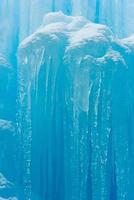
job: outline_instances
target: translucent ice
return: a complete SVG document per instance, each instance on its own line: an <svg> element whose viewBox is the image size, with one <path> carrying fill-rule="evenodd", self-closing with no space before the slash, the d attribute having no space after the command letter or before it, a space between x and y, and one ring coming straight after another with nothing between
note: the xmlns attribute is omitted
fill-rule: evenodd
<svg viewBox="0 0 134 200"><path fill-rule="evenodd" d="M31 199L34 200L40 199L55 200L86 200L90 199L95 200L129 200L134 198L133 188L134 184L133 176L134 172L134 151L133 138L134 123L132 111L134 107L133 100L133 94L134 90L133 83L134 75L132 62L134 50L133 41L133 37L122 40L117 40L107 26L92 23L83 17L72 17L63 15L63 13L60 12L56 13L51 13L45 16L42 26L33 34L21 43L18 54L19 66L19 102L20 104L18 129L23 136L23 144L22 153L24 153L24 197L25 200Z"/></svg>

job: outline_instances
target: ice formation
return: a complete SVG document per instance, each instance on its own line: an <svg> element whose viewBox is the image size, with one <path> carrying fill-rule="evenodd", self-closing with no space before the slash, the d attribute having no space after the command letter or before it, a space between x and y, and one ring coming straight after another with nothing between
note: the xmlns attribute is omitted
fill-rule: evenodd
<svg viewBox="0 0 134 200"><path fill-rule="evenodd" d="M134 0L7 0L0 0L0 7L0 127L0 200L134 200L134 194L134 119L133 115L134 105L134 88L133 84L134 76L134 34L134 23L133 16Z"/></svg>
<svg viewBox="0 0 134 200"><path fill-rule="evenodd" d="M0 194L3 196L11 195L13 186L13 184L5 178L3 174L0 173ZM8 200L16 200L18 199L14 198L9 197ZM0 200L7 200L4 198L0 197Z"/></svg>
<svg viewBox="0 0 134 200"><path fill-rule="evenodd" d="M81 15L95 22L104 24L111 28L114 33L119 37L124 37L129 35L134 32L134 22L133 18L134 2L133 0L90 0L34 0L11 0L9 1L5 0L0 1L0 22L1 20L0 29L0 52L2 52L11 63L16 64L16 51L19 41L20 41L35 31L39 26L44 15L49 12L61 11L68 15Z"/></svg>
<svg viewBox="0 0 134 200"><path fill-rule="evenodd" d="M134 41L133 37L121 40L115 38L109 28L103 25L92 23L82 16L74 17L65 15L61 12L47 14L44 18L43 23L36 32L22 42L19 47L18 56L18 62L19 98L18 127L19 135L23 135L22 145L23 165L23 200L43 200L41 199L51 200L130 200L134 199L133 187L134 185L134 138L133 134L134 126L134 120L133 116L134 102L133 96L134 90L133 84L134 76L133 64L134 52Z"/></svg>
<svg viewBox="0 0 134 200"><path fill-rule="evenodd" d="M15 110L14 100L15 96L15 75L13 67L8 62L4 56L0 54L0 78L1 76L0 83L0 120L1 118L10 119L8 118L13 119L15 118L15 113L13 113L13 110Z"/></svg>
<svg viewBox="0 0 134 200"><path fill-rule="evenodd" d="M18 149L17 144L17 133L15 133L15 118L16 116L15 111L16 113L15 106L15 75L13 67L8 62L5 57L1 54L0 55L0 199L3 200L15 200L15 198L11 198L9 197L14 196L17 194L17 190L19 190L17 187L16 182L17 184L18 168L17 153ZM9 181L8 180L8 179L12 181L13 181L14 185ZM7 178L4 177L5 174Z"/></svg>

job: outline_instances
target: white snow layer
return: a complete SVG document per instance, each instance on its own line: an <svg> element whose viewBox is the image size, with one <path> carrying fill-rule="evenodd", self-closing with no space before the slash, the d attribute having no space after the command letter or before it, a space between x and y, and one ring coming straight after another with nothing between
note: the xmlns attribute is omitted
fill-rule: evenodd
<svg viewBox="0 0 134 200"><path fill-rule="evenodd" d="M113 44L117 43L116 44L116 45L121 46L127 50L127 46L134 43L134 38L133 36L126 39L120 40L115 39L111 31L107 26L93 23L81 16L68 16L64 15L60 10L60 12L50 13L46 15L45 16L42 24L36 32L30 36L25 39L20 45L21 49L29 47L30 48L35 45L38 46L49 46L49 47L57 44L58 45L61 40L63 44L64 43L65 48L65 52L75 49L80 49L84 47L88 50L88 54L90 54L94 56L95 57L100 57L104 56L105 53L112 49Z"/></svg>

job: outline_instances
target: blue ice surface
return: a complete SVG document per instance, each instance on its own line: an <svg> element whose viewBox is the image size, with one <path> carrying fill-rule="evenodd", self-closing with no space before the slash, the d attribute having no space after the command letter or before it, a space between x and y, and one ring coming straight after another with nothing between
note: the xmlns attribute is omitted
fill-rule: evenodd
<svg viewBox="0 0 134 200"><path fill-rule="evenodd" d="M125 39L116 39L108 27L98 24L93 23L81 16L75 17L65 15L61 12L46 14L42 24L36 32L22 42L19 47L18 56L20 94L19 92L20 111L19 126L20 134L23 134L23 139L24 147L23 151L24 157L24 198L35 200L39 199L56 200L87 200L91 199L98 200L102 199L109 200L130 200L134 195L132 189L134 184L133 177L134 170L133 124L132 110L133 104L133 89L132 84L134 76L132 59L134 50L134 37L130 37Z"/></svg>
<svg viewBox="0 0 134 200"><path fill-rule="evenodd" d="M122 200L134 200L134 194L133 190L134 184L134 138L133 134L134 126L133 110L134 110L133 86L134 74L133 70L134 50L134 36L130 36L133 32L133 14L134 2L130 1L109 0L95 1L57 0L53 1L47 0L35 0L7 1L3 0L0 5L0 86L0 200Z"/></svg>

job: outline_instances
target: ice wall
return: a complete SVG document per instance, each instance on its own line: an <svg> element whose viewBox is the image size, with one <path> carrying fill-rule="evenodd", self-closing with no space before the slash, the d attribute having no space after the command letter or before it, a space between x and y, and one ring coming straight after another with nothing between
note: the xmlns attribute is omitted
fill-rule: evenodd
<svg viewBox="0 0 134 200"><path fill-rule="evenodd" d="M17 154L16 151L16 140L14 131L15 131L13 123L10 121L0 119L0 148L1 146L0 153L0 199L12 197L18 194L19 189L18 188L16 184L17 178L18 169L16 163ZM16 199L14 198L14 200L18 200Z"/></svg>
<svg viewBox="0 0 134 200"><path fill-rule="evenodd" d="M17 0L12 0L8 1L6 0L2 0L0 3L0 40L0 53L2 53L6 58L6 59L10 60L14 65L15 62L15 58L16 50L18 45L19 29L19 1Z"/></svg>
<svg viewBox="0 0 134 200"><path fill-rule="evenodd" d="M20 177L19 172L19 168L18 166L20 165L18 160L19 156L18 151L19 151L18 144L19 144L18 139L18 135L15 130L16 107L15 94L15 76L13 68L8 62L3 55L0 54L0 199L4 200L5 199L17 200L14 196L18 195L20 189L19 188L19 178L17 177Z"/></svg>
<svg viewBox="0 0 134 200"><path fill-rule="evenodd" d="M82 17L67 17L60 12L46 15L42 25L36 32L21 43L18 56L19 62L19 102L21 106L19 112L18 128L23 139L23 146L22 146L24 178L23 182L24 190L24 197L21 199L43 200L41 199L54 200L130 200L134 198L133 188L134 184L133 176L134 174L134 157L133 132L134 128L133 111L134 107L133 100L133 61L134 51L134 43L133 37L122 40L116 40L111 31L105 26L92 23Z"/></svg>
<svg viewBox="0 0 134 200"><path fill-rule="evenodd" d="M0 54L0 78L1 76L0 83L0 118L7 119L7 120L11 120L15 119L15 100L15 85L16 87L15 80L15 72L11 64L9 63L8 62L4 56Z"/></svg>

